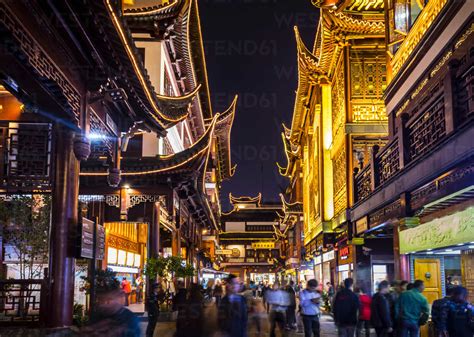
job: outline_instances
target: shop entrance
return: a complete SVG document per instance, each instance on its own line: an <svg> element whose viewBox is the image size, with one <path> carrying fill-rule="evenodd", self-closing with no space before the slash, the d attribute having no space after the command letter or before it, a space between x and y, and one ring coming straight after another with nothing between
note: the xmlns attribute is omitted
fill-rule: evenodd
<svg viewBox="0 0 474 337"><path fill-rule="evenodd" d="M429 303L432 303L433 301L442 297L441 270L440 263L440 259L414 259L414 275L416 280L420 280L424 281L425 289L423 293L427 298Z"/></svg>

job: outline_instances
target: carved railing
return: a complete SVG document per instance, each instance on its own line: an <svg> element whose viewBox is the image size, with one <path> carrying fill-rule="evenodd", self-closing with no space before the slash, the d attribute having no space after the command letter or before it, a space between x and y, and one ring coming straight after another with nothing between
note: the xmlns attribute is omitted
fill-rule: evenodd
<svg viewBox="0 0 474 337"><path fill-rule="evenodd" d="M376 158L379 170L379 177L378 182L381 184L388 180L399 171L400 167L399 146L397 138L395 140L386 145L377 155Z"/></svg>
<svg viewBox="0 0 474 337"><path fill-rule="evenodd" d="M370 166L367 166L363 168L359 174L355 175L355 195L357 196L357 200L361 200L369 196L372 191L371 184L371 173Z"/></svg>
<svg viewBox="0 0 474 337"><path fill-rule="evenodd" d="M43 323L45 314L47 314L46 300L47 298L47 288L45 280L0 280L0 326L18 326L25 325L38 326Z"/></svg>

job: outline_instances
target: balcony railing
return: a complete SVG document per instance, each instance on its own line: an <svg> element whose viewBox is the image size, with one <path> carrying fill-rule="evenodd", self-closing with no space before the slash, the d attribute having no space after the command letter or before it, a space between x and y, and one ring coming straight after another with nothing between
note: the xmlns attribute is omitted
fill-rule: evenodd
<svg viewBox="0 0 474 337"><path fill-rule="evenodd" d="M46 303L47 288L45 280L0 280L0 326L18 326L22 325L29 326L38 326L44 322L45 313L47 316Z"/></svg>
<svg viewBox="0 0 474 337"><path fill-rule="evenodd" d="M431 77L423 82L410 94L406 104L398 111L390 141L386 146L379 150L378 146L373 147L370 164L354 172L354 199L356 203L365 199L380 186L386 184L408 165L421 161L424 156L433 151L444 141L473 120L474 112L474 71L473 65L474 55L450 61L449 65L431 72Z"/></svg>

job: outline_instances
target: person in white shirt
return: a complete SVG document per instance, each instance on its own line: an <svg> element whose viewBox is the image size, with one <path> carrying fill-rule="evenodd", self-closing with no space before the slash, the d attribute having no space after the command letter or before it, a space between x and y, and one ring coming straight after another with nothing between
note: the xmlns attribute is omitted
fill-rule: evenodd
<svg viewBox="0 0 474 337"><path fill-rule="evenodd" d="M290 304L290 300L288 292L280 288L279 284L275 283L273 286L273 290L266 291L266 300L270 307L270 337L275 337L275 331L277 324L281 333L282 337L287 337L287 330L285 329L286 321L286 312L287 308Z"/></svg>
<svg viewBox="0 0 474 337"><path fill-rule="evenodd" d="M307 288L301 291L299 296L300 298L300 302L301 314L303 321L305 337L312 337L313 335L316 337L320 337L320 324L319 320L320 310L320 304L321 296L317 290L318 284L316 280L312 279L307 282Z"/></svg>

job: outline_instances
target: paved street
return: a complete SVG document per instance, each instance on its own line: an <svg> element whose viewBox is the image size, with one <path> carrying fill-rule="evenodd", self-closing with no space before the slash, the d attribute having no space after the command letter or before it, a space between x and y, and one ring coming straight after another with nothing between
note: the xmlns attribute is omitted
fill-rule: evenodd
<svg viewBox="0 0 474 337"><path fill-rule="evenodd" d="M206 332L205 336L213 336L215 332L216 318L216 310L214 305L206 306L205 319L205 330ZM175 331L175 322L159 322L155 331L154 337L172 337ZM322 331L321 336L328 337L332 337L337 335L333 321L331 317L327 315L323 315L321 322ZM262 337L265 337L269 336L269 325L267 316L266 314L262 321ZM250 325L249 328L249 337L257 337L258 335L254 326ZM292 331L288 335L289 337L304 336L303 332L299 333ZM144 335L147 323L143 322L141 326ZM277 336L281 336L278 331L277 329Z"/></svg>

